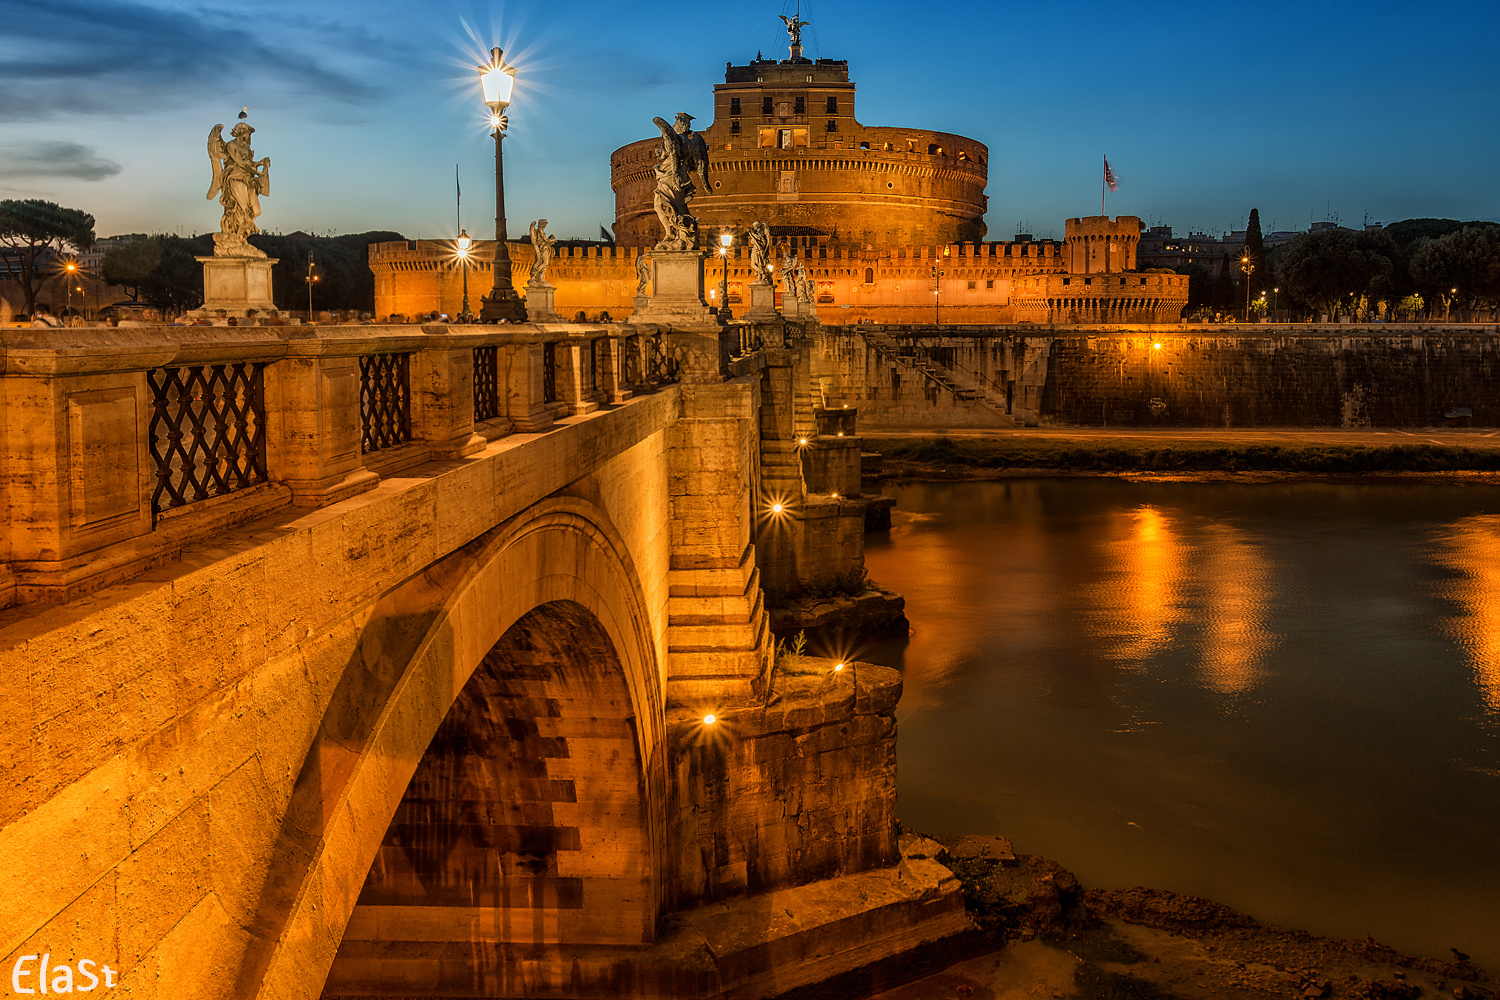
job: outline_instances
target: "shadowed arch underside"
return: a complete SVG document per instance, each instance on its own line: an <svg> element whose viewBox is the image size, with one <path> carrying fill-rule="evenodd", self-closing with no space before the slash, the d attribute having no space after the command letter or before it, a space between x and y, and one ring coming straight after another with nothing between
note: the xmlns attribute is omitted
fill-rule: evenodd
<svg viewBox="0 0 1500 1000"><path fill-rule="evenodd" d="M579 604L555 600L522 616L487 653L458 696L421 759L379 848L325 986L324 996L521 996L567 992L566 969L559 947L646 946L654 934L654 906L644 782L631 704L618 654L597 620Z"/></svg>

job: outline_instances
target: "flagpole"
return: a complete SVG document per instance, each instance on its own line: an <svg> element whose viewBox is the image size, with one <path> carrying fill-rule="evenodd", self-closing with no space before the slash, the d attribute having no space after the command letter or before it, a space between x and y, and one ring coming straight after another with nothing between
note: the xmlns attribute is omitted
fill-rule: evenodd
<svg viewBox="0 0 1500 1000"><path fill-rule="evenodd" d="M1101 176L1101 216L1107 217L1107 213L1105 207L1105 200L1107 188L1107 179L1108 175L1107 168L1107 154L1104 158L1105 168Z"/></svg>

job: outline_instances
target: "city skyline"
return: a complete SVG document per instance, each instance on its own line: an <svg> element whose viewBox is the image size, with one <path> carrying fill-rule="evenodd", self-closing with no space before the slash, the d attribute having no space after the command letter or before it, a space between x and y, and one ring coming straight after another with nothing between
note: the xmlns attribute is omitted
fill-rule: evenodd
<svg viewBox="0 0 1500 1000"><path fill-rule="evenodd" d="M84 3L5 0L14 30L0 49L0 82L13 97L0 112L0 198L42 198L95 214L99 236L132 231L211 232L218 209L201 197L209 179L203 140L248 104L258 155L272 158L274 183L259 224L268 232L396 230L413 239L454 234L454 164L464 177L463 225L480 238L493 232L492 155L473 67L497 43L520 69L506 152L507 221L512 237L543 215L559 235L589 238L614 219L608 154L650 134L650 117L688 111L706 127L724 62L786 56L785 2L702 12L683 3L656 17L622 22L617 7L590 0L555 9L536 4L327 3L314 12L277 0L250 14L219 0L131 1L101 11ZM896 5L803 0L806 56L848 60L862 123L941 129L971 136L990 146L988 239L1006 239L1019 230L1060 237L1064 218L1095 214L1104 154L1122 181L1107 211L1211 234L1241 228L1250 208L1259 208L1264 230L1299 229L1334 214L1346 225L1423 216L1500 220L1500 198L1487 181L1500 151L1500 128L1492 115L1500 85L1484 74L1485 53L1500 37L1500 16L1482 3L1455 2L1415 19L1394 2L1363 4L1357 24L1334 2L1266 5L1264 22L1283 28L1274 40L1235 11L1204 11L1179 4L1081 3L1061 27L1053 12L1014 5L950 4L941 13L916 19ZM673 14L689 33L670 43L655 37Z"/></svg>

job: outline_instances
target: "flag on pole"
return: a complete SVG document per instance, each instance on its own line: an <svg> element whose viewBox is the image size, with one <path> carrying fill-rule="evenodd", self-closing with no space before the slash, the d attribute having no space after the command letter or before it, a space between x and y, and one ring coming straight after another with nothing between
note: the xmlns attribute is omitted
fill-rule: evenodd
<svg viewBox="0 0 1500 1000"><path fill-rule="evenodd" d="M1105 156L1104 163L1104 182L1110 192L1117 192L1117 179Z"/></svg>

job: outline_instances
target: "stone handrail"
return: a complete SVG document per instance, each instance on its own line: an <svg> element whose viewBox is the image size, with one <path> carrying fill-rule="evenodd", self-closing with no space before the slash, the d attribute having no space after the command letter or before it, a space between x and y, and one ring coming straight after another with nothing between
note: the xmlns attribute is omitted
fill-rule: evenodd
<svg viewBox="0 0 1500 1000"><path fill-rule="evenodd" d="M188 326L17 328L0 331L0 383L10 442L3 488L9 517L0 567L0 607L39 600L67 600L172 557L182 546L286 505L318 507L349 498L422 463L468 457L502 435L545 431L558 419L626 400L664 367L666 333L657 327L607 324L493 326L432 324L419 327L400 325L212 327ZM487 420L475 422L475 388L487 391ZM372 408L386 420L374 445L369 429ZM476 388L476 373L492 381Z"/></svg>

